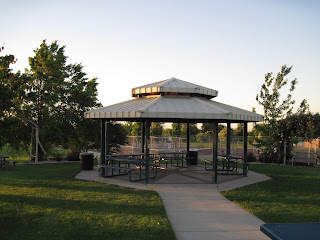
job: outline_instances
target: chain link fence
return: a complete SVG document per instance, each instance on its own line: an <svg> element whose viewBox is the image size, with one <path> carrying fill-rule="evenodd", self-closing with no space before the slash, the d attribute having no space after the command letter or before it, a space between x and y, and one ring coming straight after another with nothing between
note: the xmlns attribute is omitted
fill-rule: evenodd
<svg viewBox="0 0 320 240"><path fill-rule="evenodd" d="M187 138L180 136L171 137L155 136L151 136L149 145L150 147L150 152L154 153L158 151L186 151L187 145ZM199 154L212 154L213 137L204 137L190 136L190 149L199 151ZM302 139L297 139L296 144L294 144L294 151L305 152L311 152L320 153L320 139L316 139L310 142L305 141ZM127 140L128 144L123 147L121 152L124 154L132 154L141 153L141 136L129 136ZM242 135L235 137L231 137L231 142L230 146L232 155L243 155L243 150L244 144ZM248 153L252 152L255 156L258 154L258 149L255 147L256 141L254 137L248 136ZM226 138L218 138L218 144L219 154L226 153ZM262 136L258 139L266 139L267 137Z"/></svg>

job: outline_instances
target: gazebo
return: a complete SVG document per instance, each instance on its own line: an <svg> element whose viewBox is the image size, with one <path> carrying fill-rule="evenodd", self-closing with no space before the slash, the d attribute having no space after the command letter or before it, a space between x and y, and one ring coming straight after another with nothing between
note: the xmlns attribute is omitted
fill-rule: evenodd
<svg viewBox="0 0 320 240"><path fill-rule="evenodd" d="M132 89L132 96L134 99L124 102L100 108L85 112L85 118L97 119L101 119L101 163L105 164L105 156L109 152L108 145L108 123L111 121L121 121L142 122L142 152L146 153L145 179L145 183L149 183L149 157L150 151L149 147L150 127L151 122L172 122L187 123L187 153L190 149L189 123L213 123L213 158L212 183L217 183L218 143L218 123L227 123L227 139L226 154L230 156L230 135L231 123L244 123L243 176L247 176L247 132L248 122L258 122L263 121L263 116L253 112L248 111L211 100L218 96L218 91L197 85L172 77L166 80L156 82L138 87Z"/></svg>

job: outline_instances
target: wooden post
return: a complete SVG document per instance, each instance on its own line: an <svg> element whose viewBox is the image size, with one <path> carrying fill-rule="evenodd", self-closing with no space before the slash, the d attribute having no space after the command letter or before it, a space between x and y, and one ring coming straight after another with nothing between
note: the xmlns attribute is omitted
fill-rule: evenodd
<svg viewBox="0 0 320 240"><path fill-rule="evenodd" d="M248 146L247 141L248 143L248 134L247 127L248 123L246 122L242 123L244 124L243 133L244 146L243 159L243 176L247 176L247 158Z"/></svg>
<svg viewBox="0 0 320 240"><path fill-rule="evenodd" d="M145 135L146 135L145 143L146 149L146 157L145 161L146 159L145 166L145 183L148 184L149 182L149 162L150 158L149 153L150 153L149 149L149 145L150 129L150 122L148 119L146 122L146 131Z"/></svg>
<svg viewBox="0 0 320 240"><path fill-rule="evenodd" d="M212 179L212 183L217 184L217 174L218 156L218 122L214 122L213 125L213 162Z"/></svg>

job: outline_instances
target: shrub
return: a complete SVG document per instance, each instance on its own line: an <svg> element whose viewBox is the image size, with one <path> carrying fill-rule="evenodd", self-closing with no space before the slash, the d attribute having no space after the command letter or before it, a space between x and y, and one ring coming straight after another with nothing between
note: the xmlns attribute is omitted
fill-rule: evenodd
<svg viewBox="0 0 320 240"><path fill-rule="evenodd" d="M253 152L249 152L247 156L247 162L255 162L256 161L256 157Z"/></svg>
<svg viewBox="0 0 320 240"><path fill-rule="evenodd" d="M72 150L68 152L67 156L67 160L70 161L80 161L80 157L79 159L80 152L76 150Z"/></svg>

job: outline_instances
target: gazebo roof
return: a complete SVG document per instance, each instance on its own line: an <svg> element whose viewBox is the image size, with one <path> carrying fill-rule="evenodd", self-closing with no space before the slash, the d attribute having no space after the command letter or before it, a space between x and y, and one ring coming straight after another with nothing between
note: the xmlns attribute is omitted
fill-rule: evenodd
<svg viewBox="0 0 320 240"><path fill-rule="evenodd" d="M166 80L157 82L132 89L132 96L138 97L135 99L85 112L85 118L106 119L121 121L141 121L148 119L153 121L170 122L209 122L213 120L219 120L219 122L256 122L263 121L263 116L256 113L245 110L210 100L212 98L217 96L218 91L193 84L175 78L171 78Z"/></svg>
<svg viewBox="0 0 320 240"><path fill-rule="evenodd" d="M172 77L172 78L153 83L134 88L132 90L132 97L140 97L148 95L157 94L163 94L161 95L174 93L177 94L185 94L204 97L210 99L215 97L218 95L218 91L204 87L194 84Z"/></svg>

